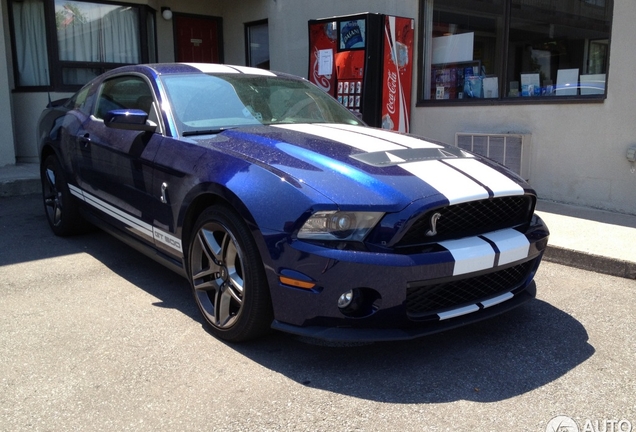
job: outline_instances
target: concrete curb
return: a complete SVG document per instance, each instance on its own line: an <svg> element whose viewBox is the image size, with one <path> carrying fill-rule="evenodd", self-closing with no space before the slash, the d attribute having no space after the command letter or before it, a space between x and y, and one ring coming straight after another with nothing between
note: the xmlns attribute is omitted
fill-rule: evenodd
<svg viewBox="0 0 636 432"><path fill-rule="evenodd" d="M548 246L544 254L544 260L555 263L581 269L629 279L636 279L636 263L574 250L555 246Z"/></svg>
<svg viewBox="0 0 636 432"><path fill-rule="evenodd" d="M0 197L7 197L25 195L33 194L37 193L41 193L41 184L39 179L23 179L21 180L16 180L0 181Z"/></svg>

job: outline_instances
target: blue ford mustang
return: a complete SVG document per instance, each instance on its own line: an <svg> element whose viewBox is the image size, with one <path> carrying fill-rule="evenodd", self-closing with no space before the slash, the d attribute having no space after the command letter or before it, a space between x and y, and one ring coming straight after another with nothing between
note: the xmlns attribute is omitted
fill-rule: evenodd
<svg viewBox="0 0 636 432"><path fill-rule="evenodd" d="M304 79L236 66L199 64L132 65L111 71L91 81L68 100L51 103L40 118L38 133L44 206L53 233L66 237L95 224L189 279L197 304L212 334L227 341L241 341L256 337L272 328L317 339L367 341L408 339L462 325L506 311L536 296L533 279L550 234L534 210L537 196L523 180L500 165L457 148L411 136L367 127L345 108Z"/></svg>

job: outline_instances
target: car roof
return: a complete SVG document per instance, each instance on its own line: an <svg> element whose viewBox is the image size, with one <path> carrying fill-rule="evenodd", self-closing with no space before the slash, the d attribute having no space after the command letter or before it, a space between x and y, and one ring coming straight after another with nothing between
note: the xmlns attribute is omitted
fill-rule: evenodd
<svg viewBox="0 0 636 432"><path fill-rule="evenodd" d="M212 63L157 63L155 64L148 64L132 65L120 67L111 71L113 73L140 72L149 72L156 76L176 74L185 74L189 73L196 74L239 74L269 76L289 76L286 74L276 73L268 70L243 66Z"/></svg>

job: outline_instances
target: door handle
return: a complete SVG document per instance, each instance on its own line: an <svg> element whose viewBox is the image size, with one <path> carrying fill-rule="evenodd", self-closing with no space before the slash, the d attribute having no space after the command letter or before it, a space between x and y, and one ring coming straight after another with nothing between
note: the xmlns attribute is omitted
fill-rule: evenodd
<svg viewBox="0 0 636 432"><path fill-rule="evenodd" d="M91 142L90 135L87 133L82 136L79 136L78 138L78 142L83 148L87 148Z"/></svg>
<svg viewBox="0 0 636 432"><path fill-rule="evenodd" d="M163 182L161 186L161 195L160 199L161 203L167 204L168 202L167 192L168 184L165 182Z"/></svg>

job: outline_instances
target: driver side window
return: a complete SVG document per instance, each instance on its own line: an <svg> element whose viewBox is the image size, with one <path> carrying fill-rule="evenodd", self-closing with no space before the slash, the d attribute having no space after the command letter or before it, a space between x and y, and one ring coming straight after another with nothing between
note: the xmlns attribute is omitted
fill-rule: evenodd
<svg viewBox="0 0 636 432"><path fill-rule="evenodd" d="M143 78L136 76L124 76L110 79L104 82L96 103L95 117L102 120L107 112L116 109L139 109L149 114L148 119L158 124L158 117L156 112L154 100L151 89L147 83Z"/></svg>

